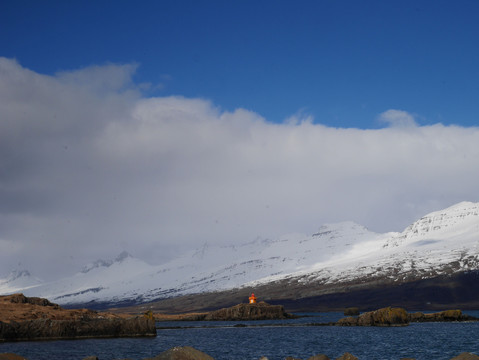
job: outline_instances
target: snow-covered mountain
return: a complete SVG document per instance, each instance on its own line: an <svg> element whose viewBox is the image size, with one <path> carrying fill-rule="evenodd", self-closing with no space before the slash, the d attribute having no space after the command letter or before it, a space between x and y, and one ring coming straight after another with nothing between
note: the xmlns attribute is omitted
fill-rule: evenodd
<svg viewBox="0 0 479 360"><path fill-rule="evenodd" d="M360 225L350 222L322 226L316 233L311 235L295 234L285 235L277 239L260 239L240 245L219 247L206 244L191 252L160 266L152 266L123 252L114 260L100 260L86 266L74 276L50 283L40 284L29 284L23 288L16 283L0 280L0 293L23 292L28 296L40 296L61 304L83 304L91 302L126 303L140 303L156 299L237 288L245 286L259 286L273 282L294 280L298 284L314 286L352 282L358 279L380 279L394 282L407 281L466 271L479 269L479 203L462 202L449 208L429 214L415 222L400 233L379 234L371 232Z"/></svg>
<svg viewBox="0 0 479 360"><path fill-rule="evenodd" d="M394 281L411 280L417 280L464 271L479 270L479 203L462 202L446 209L428 214L409 226L402 233L390 233L376 236L354 244L339 256L330 258L326 261L321 261L305 270L289 274L283 278L297 278L304 282L314 282L318 284L326 284L353 281L360 278L388 278ZM255 285L272 281L281 278L276 276L259 279L249 285Z"/></svg>
<svg viewBox="0 0 479 360"><path fill-rule="evenodd" d="M4 279L0 279L0 294L8 293L12 293L24 291L29 288L38 286L38 285L42 284L42 280L39 279L32 276L28 270L14 270Z"/></svg>

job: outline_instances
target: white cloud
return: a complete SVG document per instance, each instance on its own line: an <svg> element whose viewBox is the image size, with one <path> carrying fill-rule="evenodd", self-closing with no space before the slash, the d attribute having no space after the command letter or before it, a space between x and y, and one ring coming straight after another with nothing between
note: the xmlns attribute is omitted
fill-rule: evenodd
<svg viewBox="0 0 479 360"><path fill-rule="evenodd" d="M66 81L65 75L47 76L34 73L7 59L0 59L0 247L9 247L11 257L42 277L63 271L75 272L85 263L100 257L111 258L124 249L153 263L163 261L178 248L195 247L205 242L227 243L249 241L259 236L269 237L291 232L312 232L325 222L352 220L378 231L400 230L421 215L462 200L478 201L479 197L476 181L479 175L479 129L439 125L411 127L407 132L393 126L377 130L343 129L329 128L298 117L282 124L270 123L256 113L242 109L226 113L205 100L179 97L141 98L130 80L135 67L110 65L68 73L74 81ZM414 124L414 117L403 111L389 110L379 116L391 123ZM1 259L0 275L10 270Z"/></svg>
<svg viewBox="0 0 479 360"><path fill-rule="evenodd" d="M110 91L122 91L133 85L132 80L132 76L136 71L138 64L131 64L123 65L109 64L104 66L100 66L96 65L73 71L61 71L56 74L56 79L60 82L67 85L78 87L85 87L91 91L93 90L104 93Z"/></svg>
<svg viewBox="0 0 479 360"><path fill-rule="evenodd" d="M417 126L414 116L409 113L405 111L399 110L391 109L384 112L379 115L379 120L388 124L392 127L399 127L406 128L413 127Z"/></svg>

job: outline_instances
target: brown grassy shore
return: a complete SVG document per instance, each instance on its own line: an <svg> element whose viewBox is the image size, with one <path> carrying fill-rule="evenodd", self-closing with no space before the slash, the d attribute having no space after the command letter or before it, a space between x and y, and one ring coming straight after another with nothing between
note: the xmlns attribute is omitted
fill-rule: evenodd
<svg viewBox="0 0 479 360"><path fill-rule="evenodd" d="M52 303L46 299L34 297L26 297L22 294L0 296L0 342L9 341L23 341L69 339L79 339L90 338L156 336L155 323L151 317L141 316L132 317L128 314L115 314L111 312L100 312L87 309L64 309L57 304Z"/></svg>
<svg viewBox="0 0 479 360"><path fill-rule="evenodd" d="M127 318L132 315L125 313L101 312L85 309L64 309L58 305L53 303L46 299L33 297L26 297L22 294L13 294L11 295L0 296L0 321L8 323L12 321L21 321L41 319L64 320L75 320L89 318L116 319L121 318Z"/></svg>

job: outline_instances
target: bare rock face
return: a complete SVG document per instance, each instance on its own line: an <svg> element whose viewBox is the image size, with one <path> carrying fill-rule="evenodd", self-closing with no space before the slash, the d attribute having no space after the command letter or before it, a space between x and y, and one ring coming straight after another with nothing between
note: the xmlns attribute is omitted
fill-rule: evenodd
<svg viewBox="0 0 479 360"><path fill-rule="evenodd" d="M336 324L340 326L403 326L409 324L409 319L406 310L399 308L394 308L389 307L369 312L364 313L357 317L347 317L339 320Z"/></svg>
<svg viewBox="0 0 479 360"><path fill-rule="evenodd" d="M258 320L281 319L293 318L293 316L285 312L284 307L280 305L271 305L264 302L253 304L239 304L229 308L225 308L206 314L202 320L236 321L241 320Z"/></svg>
<svg viewBox="0 0 479 360"><path fill-rule="evenodd" d="M187 346L183 347L176 347L168 350L164 352L153 358L143 359L146 360L214 360L212 357L192 347Z"/></svg>

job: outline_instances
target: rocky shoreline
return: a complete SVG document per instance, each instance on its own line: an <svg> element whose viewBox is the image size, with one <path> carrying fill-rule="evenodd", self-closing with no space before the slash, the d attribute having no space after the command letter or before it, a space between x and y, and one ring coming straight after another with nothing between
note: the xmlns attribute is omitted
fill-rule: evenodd
<svg viewBox="0 0 479 360"><path fill-rule="evenodd" d="M153 318L144 316L127 317L108 313L102 313L86 309L66 310L46 299L25 297L22 293L12 295L0 296L0 342L11 341L24 341L70 339L83 339L88 338L156 336L155 322Z"/></svg>
<svg viewBox="0 0 479 360"><path fill-rule="evenodd" d="M172 348L152 358L145 358L141 360L216 360L207 354L188 346L183 347L178 347ZM479 356L471 353L464 352L449 360L479 360ZM0 354L0 360L29 360L19 355L10 353ZM359 360L361 360L351 353L345 353L334 360ZM306 359L309 360L333 360L324 354L318 354ZM95 356L90 356L82 360L102 360ZM301 359L289 356L284 359L287 360L301 360ZM416 360L413 358L402 358L399 360ZM258 359L260 360L268 360L268 358L263 356Z"/></svg>

